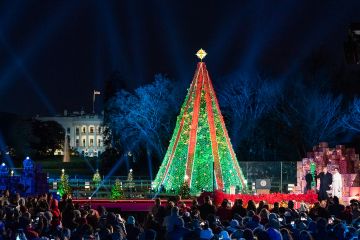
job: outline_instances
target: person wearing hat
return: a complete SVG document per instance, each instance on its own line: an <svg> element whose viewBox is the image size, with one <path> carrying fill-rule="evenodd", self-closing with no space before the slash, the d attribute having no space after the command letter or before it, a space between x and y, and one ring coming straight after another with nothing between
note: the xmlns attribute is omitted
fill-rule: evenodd
<svg viewBox="0 0 360 240"><path fill-rule="evenodd" d="M240 230L238 230L231 234L231 239L239 239L237 240L244 238L244 230L238 229Z"/></svg>
<svg viewBox="0 0 360 240"><path fill-rule="evenodd" d="M140 234L140 230L135 224L135 218L133 216L129 216L127 220L126 229L127 236L126 234L127 240L136 240L138 239Z"/></svg>
<svg viewBox="0 0 360 240"><path fill-rule="evenodd" d="M273 228L277 230L280 230L280 226L281 226L279 221L277 220L279 219L271 219L269 223L269 228Z"/></svg>
<svg viewBox="0 0 360 240"><path fill-rule="evenodd" d="M282 240L282 236L279 230L271 227L266 230L266 231L268 235L271 240Z"/></svg>
<svg viewBox="0 0 360 240"><path fill-rule="evenodd" d="M219 237L219 240L231 240L228 232L224 230L222 231L221 231L218 237Z"/></svg>
<svg viewBox="0 0 360 240"><path fill-rule="evenodd" d="M243 225L243 217L242 217L238 214L234 214L233 219L238 221L239 225L239 227L242 227Z"/></svg>
<svg viewBox="0 0 360 240"><path fill-rule="evenodd" d="M202 230L200 232L200 240L209 240L213 238L214 236L214 235L211 228L210 229L208 221L204 221L202 225L203 225Z"/></svg>
<svg viewBox="0 0 360 240"><path fill-rule="evenodd" d="M225 229L231 234L236 231L239 230L239 222L237 220L233 219L230 221L230 225Z"/></svg>
<svg viewBox="0 0 360 240"><path fill-rule="evenodd" d="M171 215L166 217L165 217L163 225L165 226L166 230L167 233L172 232L174 228L175 225L179 226L184 225L184 221L179 215L179 208L175 206L171 208Z"/></svg>
<svg viewBox="0 0 360 240"><path fill-rule="evenodd" d="M184 222L179 221L178 223L177 221L173 227L173 229L171 232L167 232L165 238L167 240L172 240L189 239L193 239L189 237L194 237L195 235L196 234L192 231L184 227Z"/></svg>
<svg viewBox="0 0 360 240"><path fill-rule="evenodd" d="M274 213L270 213L269 216L269 222L273 219L278 219L278 215Z"/></svg>
<svg viewBox="0 0 360 240"><path fill-rule="evenodd" d="M247 228L254 230L255 228L259 228L263 229L263 225L260 224L260 217L257 215L253 215L251 219L246 225Z"/></svg>

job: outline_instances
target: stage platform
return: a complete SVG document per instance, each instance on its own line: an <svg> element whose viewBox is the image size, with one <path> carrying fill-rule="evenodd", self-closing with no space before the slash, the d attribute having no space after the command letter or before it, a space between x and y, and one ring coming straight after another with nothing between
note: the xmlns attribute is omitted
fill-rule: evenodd
<svg viewBox="0 0 360 240"><path fill-rule="evenodd" d="M213 192L205 192L201 194L198 198L199 203L201 204L205 196L210 196L213 200L213 201L218 207L224 199L227 199L234 203L236 199L243 199L245 206L249 200L253 200L256 204L260 201L264 201L271 205L275 202L283 203L287 203L287 201L292 200L296 203L294 204L299 207L300 202L304 202L310 204L312 204L317 201L317 194L313 193L301 194L287 194L275 193L255 195L247 194L226 194L222 192L217 191ZM96 199L73 199L73 203L78 203L81 205L89 205L95 209L100 206L104 206L108 209L112 209L121 212L148 212L154 205L154 199L126 199L122 200L100 199ZM175 197L173 196L169 196L165 197L161 197L162 201L162 205L165 206L168 200ZM193 200L189 199L184 200L180 200L188 206L191 206Z"/></svg>

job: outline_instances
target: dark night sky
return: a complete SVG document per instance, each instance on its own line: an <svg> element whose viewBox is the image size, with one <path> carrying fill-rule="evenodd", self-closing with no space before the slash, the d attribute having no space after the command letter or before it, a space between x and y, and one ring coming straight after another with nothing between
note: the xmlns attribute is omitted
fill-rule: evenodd
<svg viewBox="0 0 360 240"><path fill-rule="evenodd" d="M75 1L14 1L0 1L0 112L13 112L25 115L61 113L63 109L78 110L82 107L87 111L91 110L92 89L103 91L105 82L114 71L119 71L124 80L119 84L130 90L142 84L151 82L155 73L165 73L171 78L190 82L195 68L196 58L194 54L202 46L208 53L206 60L211 75L215 83L217 78L237 70L246 72L259 71L271 75L282 76L298 70L300 66L313 51L320 48L326 52L328 56L336 61L343 61L343 45L350 22L360 22L360 1L198 1Z"/></svg>

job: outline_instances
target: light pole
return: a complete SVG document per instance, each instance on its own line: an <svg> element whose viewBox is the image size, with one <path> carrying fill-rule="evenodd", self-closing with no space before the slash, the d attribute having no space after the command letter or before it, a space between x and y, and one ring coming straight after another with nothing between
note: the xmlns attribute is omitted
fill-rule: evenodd
<svg viewBox="0 0 360 240"><path fill-rule="evenodd" d="M215 165L213 160L212 164L213 162L212 166L212 170L213 180L213 191L214 193L216 188L215 173Z"/></svg>
<svg viewBox="0 0 360 240"><path fill-rule="evenodd" d="M283 190L283 163L284 162L280 161L280 191L282 194Z"/></svg>
<svg viewBox="0 0 360 240"><path fill-rule="evenodd" d="M93 114L95 114L95 103L96 95L100 95L100 91L98 91L94 90L93 93Z"/></svg>

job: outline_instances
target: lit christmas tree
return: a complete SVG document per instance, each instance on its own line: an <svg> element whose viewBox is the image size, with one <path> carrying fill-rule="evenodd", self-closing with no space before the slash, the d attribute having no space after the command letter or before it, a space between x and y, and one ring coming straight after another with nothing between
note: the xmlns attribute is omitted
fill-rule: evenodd
<svg viewBox="0 0 360 240"><path fill-rule="evenodd" d="M229 137L210 78L205 64L202 60L207 53L202 49L198 51L197 55L201 60L198 64L195 74L180 112L168 149L155 179L154 184L155 189L159 190L163 186L167 191L174 189L176 193L179 193L184 181L184 176L187 176L185 181L190 189L191 194L197 194L202 190L211 191L225 188L228 192L231 185L239 189L246 190L246 181L240 168Z"/></svg>
<svg viewBox="0 0 360 240"><path fill-rule="evenodd" d="M316 163L312 162L310 164L310 172L313 178L313 181L311 183L311 189L316 189L316 180L315 182L316 176Z"/></svg>
<svg viewBox="0 0 360 240"><path fill-rule="evenodd" d="M129 190L133 190L135 187L135 185L133 177L133 171L134 170L130 169L128 175L126 183L126 188Z"/></svg>
<svg viewBox="0 0 360 240"><path fill-rule="evenodd" d="M101 181L101 177L98 169L97 169L93 176L93 181L96 187L98 187Z"/></svg>
<svg viewBox="0 0 360 240"><path fill-rule="evenodd" d="M69 184L69 178L67 174L65 174L65 170L63 169L62 168L62 172L60 180L59 185L58 191L60 196L62 196L66 194L71 194L71 188Z"/></svg>
<svg viewBox="0 0 360 240"><path fill-rule="evenodd" d="M122 188L122 184L120 180L116 178L115 183L112 187L111 192L111 199L117 200L125 198L124 197L124 193Z"/></svg>
<svg viewBox="0 0 360 240"><path fill-rule="evenodd" d="M190 189L187 183L185 182L184 182L179 191L179 195L180 195L182 199L186 199L190 198L191 194L190 196Z"/></svg>

